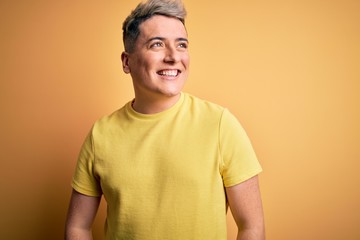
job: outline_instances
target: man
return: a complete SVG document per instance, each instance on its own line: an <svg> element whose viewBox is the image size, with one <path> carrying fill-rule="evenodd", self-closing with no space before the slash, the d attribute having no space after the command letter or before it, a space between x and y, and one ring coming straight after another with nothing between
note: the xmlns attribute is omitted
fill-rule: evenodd
<svg viewBox="0 0 360 240"><path fill-rule="evenodd" d="M158 0L150 0L145 3L139 4L123 24L125 51L122 55L123 70L132 77L135 95L135 99L109 116L103 118L95 123L84 143L80 153L72 185L73 189L66 226L66 239L92 239L91 228L102 194L107 202L107 218L105 228L106 239L146 240L159 239L199 240L208 239L221 240L226 239L226 213L228 204L238 226L238 239L265 239L262 206L259 190L257 175L261 170L248 138L238 122L226 109L182 92L189 70L188 38L184 23L186 12L180 1Z"/></svg>

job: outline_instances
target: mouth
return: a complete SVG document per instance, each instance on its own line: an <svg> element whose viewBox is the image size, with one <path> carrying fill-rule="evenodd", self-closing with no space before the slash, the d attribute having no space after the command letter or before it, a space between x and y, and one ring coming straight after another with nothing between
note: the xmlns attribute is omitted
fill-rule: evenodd
<svg viewBox="0 0 360 240"><path fill-rule="evenodd" d="M162 70L157 72L157 74L159 74L161 76L174 77L178 76L181 72L180 70L173 69L169 69L167 70Z"/></svg>

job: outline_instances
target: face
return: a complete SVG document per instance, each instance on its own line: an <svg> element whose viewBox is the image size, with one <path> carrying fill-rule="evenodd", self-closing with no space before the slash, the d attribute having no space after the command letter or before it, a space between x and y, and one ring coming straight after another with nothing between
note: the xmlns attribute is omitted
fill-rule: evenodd
<svg viewBox="0 0 360 240"><path fill-rule="evenodd" d="M122 59L124 72L131 74L133 81L135 93L135 98L149 99L150 98L173 97L179 95L188 76L189 59L187 33L185 28L181 21L177 19L159 15L155 15L139 25L140 33L135 45L135 50L131 53L122 53Z"/></svg>

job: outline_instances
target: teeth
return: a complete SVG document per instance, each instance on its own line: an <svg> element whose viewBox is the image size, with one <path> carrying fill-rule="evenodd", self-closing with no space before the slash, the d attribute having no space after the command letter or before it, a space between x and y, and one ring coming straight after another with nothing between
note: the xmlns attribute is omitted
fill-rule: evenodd
<svg viewBox="0 0 360 240"><path fill-rule="evenodd" d="M177 70L163 70L165 71L160 71L159 74L165 76L173 76L173 77L177 76L178 72Z"/></svg>

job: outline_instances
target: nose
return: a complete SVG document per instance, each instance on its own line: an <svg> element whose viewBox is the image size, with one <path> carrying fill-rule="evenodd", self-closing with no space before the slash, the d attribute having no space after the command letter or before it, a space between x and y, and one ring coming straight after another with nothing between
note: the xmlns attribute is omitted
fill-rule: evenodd
<svg viewBox="0 0 360 240"><path fill-rule="evenodd" d="M179 61L180 61L180 54L175 47L171 46L168 46L166 49L165 53L164 62L169 63L175 63Z"/></svg>

